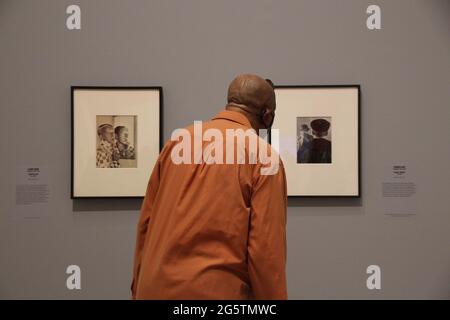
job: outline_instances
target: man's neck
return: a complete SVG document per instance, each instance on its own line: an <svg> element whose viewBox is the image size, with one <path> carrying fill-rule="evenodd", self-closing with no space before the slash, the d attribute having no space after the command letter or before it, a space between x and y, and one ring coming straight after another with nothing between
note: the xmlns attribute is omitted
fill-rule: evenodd
<svg viewBox="0 0 450 320"><path fill-rule="evenodd" d="M248 107L244 105L234 104L230 104L230 103L225 106L225 110L238 112L244 115L249 121L253 129L258 132L259 128L258 123L254 117L253 113L247 110Z"/></svg>

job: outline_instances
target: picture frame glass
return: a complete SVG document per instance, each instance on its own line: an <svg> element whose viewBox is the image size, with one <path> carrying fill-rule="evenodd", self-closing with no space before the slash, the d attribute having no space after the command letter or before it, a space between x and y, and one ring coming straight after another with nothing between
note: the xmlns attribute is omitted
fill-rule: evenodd
<svg viewBox="0 0 450 320"><path fill-rule="evenodd" d="M350 197L359 197L359 89L359 85L349 86L281 86L275 87L276 105L275 119L272 128L279 130L278 137L278 149L286 171L288 190L288 196L293 197L309 196ZM272 132L272 141L275 136Z"/></svg>
<svg viewBox="0 0 450 320"><path fill-rule="evenodd" d="M161 143L161 98L162 90L158 88L73 87L72 92L72 114L73 136L72 183L72 197L76 198L87 197L144 197L149 177L160 151Z"/></svg>

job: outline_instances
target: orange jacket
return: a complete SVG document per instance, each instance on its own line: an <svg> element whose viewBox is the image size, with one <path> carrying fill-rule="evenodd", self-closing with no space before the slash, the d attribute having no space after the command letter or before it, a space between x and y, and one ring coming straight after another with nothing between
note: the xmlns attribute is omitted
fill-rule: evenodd
<svg viewBox="0 0 450 320"><path fill-rule="evenodd" d="M138 224L132 287L132 299L287 299L285 267L286 261L286 226L287 188L284 168L280 158L277 174L261 175L262 164L209 164L174 164L171 159L171 153L177 141L169 141L162 150L149 181ZM224 110L216 115L212 120L203 123L203 129L216 128L225 135L225 129L250 129L251 125L246 117L239 112ZM192 126L186 129L193 134ZM202 142L204 147L210 142Z"/></svg>

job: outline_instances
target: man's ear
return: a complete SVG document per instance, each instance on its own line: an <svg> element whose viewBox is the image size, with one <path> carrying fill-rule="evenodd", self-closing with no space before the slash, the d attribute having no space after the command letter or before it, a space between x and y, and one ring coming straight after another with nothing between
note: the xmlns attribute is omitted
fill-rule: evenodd
<svg viewBox="0 0 450 320"><path fill-rule="evenodd" d="M270 120L269 117L271 113L269 109L267 108L265 108L264 111L263 115L264 125L268 125L267 124L269 121Z"/></svg>

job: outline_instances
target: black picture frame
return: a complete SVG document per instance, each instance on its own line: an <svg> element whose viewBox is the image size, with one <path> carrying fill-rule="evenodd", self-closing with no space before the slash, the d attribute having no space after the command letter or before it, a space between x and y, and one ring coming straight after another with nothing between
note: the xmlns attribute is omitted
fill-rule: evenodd
<svg viewBox="0 0 450 320"><path fill-rule="evenodd" d="M76 90L156 90L159 94L159 153L162 149L164 144L164 111L163 113L164 108L163 87L161 86L95 86L73 85L70 88L71 119L71 176L70 197L72 200L81 199L143 199L145 196L76 196L74 192L74 157L75 153L74 146L74 118L75 114L74 95Z"/></svg>
<svg viewBox="0 0 450 320"><path fill-rule="evenodd" d="M359 84L308 84L304 85L274 85L274 90L281 89L299 89L306 88L304 89L313 88L352 88L357 89L357 147L358 148L357 153L357 194L353 195L288 195L288 199L300 199L317 198L340 199L344 198L351 199L360 199L362 196L362 176L361 163L362 159L361 144L361 85ZM269 129L268 140L270 144L272 135Z"/></svg>

